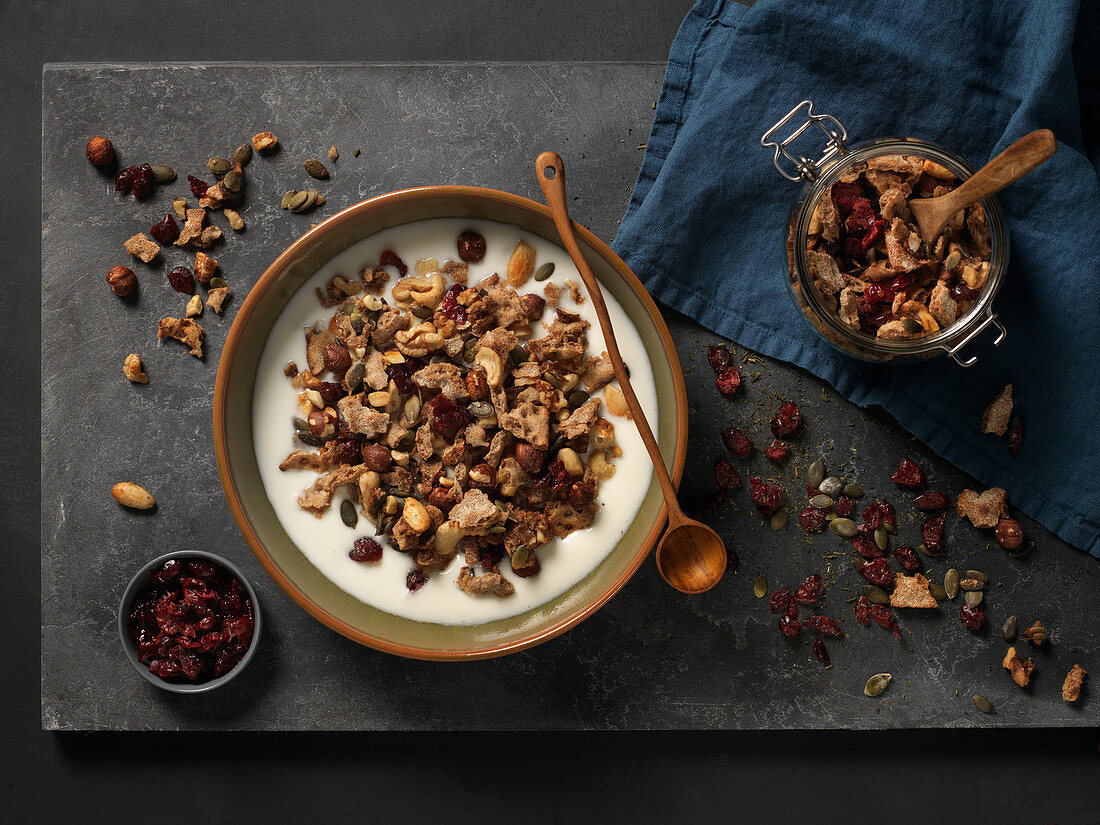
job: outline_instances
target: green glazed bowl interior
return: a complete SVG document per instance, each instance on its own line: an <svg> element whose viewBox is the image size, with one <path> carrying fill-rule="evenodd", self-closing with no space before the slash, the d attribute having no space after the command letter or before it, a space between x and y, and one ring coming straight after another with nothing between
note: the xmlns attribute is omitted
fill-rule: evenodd
<svg viewBox="0 0 1100 825"><path fill-rule="evenodd" d="M223 488L240 529L264 568L287 594L322 623L356 641L382 651L415 658L442 660L485 658L523 650L555 636L592 614L618 591L642 563L659 535L665 520L663 498L654 478L633 525L599 566L575 586L548 603L514 617L475 625L452 626L420 622L391 614L357 600L325 577L286 535L265 492L253 447L252 402L257 366L272 327L290 298L330 258L366 237L393 226L432 218L461 217L509 223L560 245L560 240L546 206L511 194L473 187L439 186L394 192L357 204L318 225L288 248L266 271L238 311L221 356L216 383L214 413L215 446ZM637 328L649 354L658 395L659 421L651 422L674 480L680 480L686 449L686 400L682 373L668 331L653 302L627 266L605 244L577 224L578 241L601 286L620 303Z"/></svg>

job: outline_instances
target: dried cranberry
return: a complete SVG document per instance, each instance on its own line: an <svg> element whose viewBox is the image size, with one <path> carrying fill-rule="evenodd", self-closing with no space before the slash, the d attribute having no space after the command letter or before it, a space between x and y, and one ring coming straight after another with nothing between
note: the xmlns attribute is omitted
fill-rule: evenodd
<svg viewBox="0 0 1100 825"><path fill-rule="evenodd" d="M971 288L965 284L959 283L951 287L949 291L953 300L957 302L964 301L974 301L980 296L980 292Z"/></svg>
<svg viewBox="0 0 1100 825"><path fill-rule="evenodd" d="M357 441L353 440L347 440L338 443L335 456L338 463L345 465L357 465L363 463L363 458L360 447Z"/></svg>
<svg viewBox="0 0 1100 825"><path fill-rule="evenodd" d="M209 184L202 180L194 176L188 175L187 178L190 190L195 197L203 197L206 193L209 187Z"/></svg>
<svg viewBox="0 0 1100 825"><path fill-rule="evenodd" d="M788 605L785 612L785 616L789 619L796 620L798 619L800 610L798 604L792 601Z"/></svg>
<svg viewBox="0 0 1100 825"><path fill-rule="evenodd" d="M406 578L406 586L409 592L417 592L428 580L428 574L418 569L413 569L408 574Z"/></svg>
<svg viewBox="0 0 1100 825"><path fill-rule="evenodd" d="M897 622L890 609L884 605L876 604L870 604L869 609L870 616L877 624L886 629L891 630L896 638L901 639L900 629Z"/></svg>
<svg viewBox="0 0 1100 825"><path fill-rule="evenodd" d="M850 543L864 559L871 559L882 558L885 554L873 540L864 535L858 534L850 539Z"/></svg>
<svg viewBox="0 0 1100 825"><path fill-rule="evenodd" d="M547 465L546 470L547 484L553 492L557 492L565 488L571 481L571 477L565 467L564 462L560 459L556 459Z"/></svg>
<svg viewBox="0 0 1100 825"><path fill-rule="evenodd" d="M431 430L440 435L448 441L453 441L459 430L469 423L469 414L465 408L457 405L441 393L429 401L427 405L432 413Z"/></svg>
<svg viewBox="0 0 1100 825"><path fill-rule="evenodd" d="M408 271L408 267L396 253L390 249L386 249L381 252L379 259L379 265L384 267L390 265L394 266L398 271L401 277L405 277Z"/></svg>
<svg viewBox="0 0 1100 825"><path fill-rule="evenodd" d="M505 554L505 548L501 545L483 547L479 554L479 563L482 568L488 570L495 568L502 560Z"/></svg>
<svg viewBox="0 0 1100 825"><path fill-rule="evenodd" d="M133 175L137 167L133 166L120 170L116 175L114 181L114 188L116 192L120 192L124 194L128 194L132 191L133 183Z"/></svg>
<svg viewBox="0 0 1100 825"><path fill-rule="evenodd" d="M730 365L732 357L730 352L725 346L719 345L711 345L708 349L708 361L715 373L720 373Z"/></svg>
<svg viewBox="0 0 1100 825"><path fill-rule="evenodd" d="M883 237L885 228L885 220L875 220L860 241L860 246L861 252L866 252L879 238Z"/></svg>
<svg viewBox="0 0 1100 825"><path fill-rule="evenodd" d="M1016 458L1024 436L1024 426L1021 415L1018 413L1013 416L1008 432L1009 452L1012 459Z"/></svg>
<svg viewBox="0 0 1100 825"><path fill-rule="evenodd" d="M321 382L318 391L321 396L323 401L328 405L335 404L344 394L343 389L339 383L327 382Z"/></svg>
<svg viewBox="0 0 1100 825"><path fill-rule="evenodd" d="M731 427L722 431L721 436L723 442L728 449L739 458L744 458L753 452L754 447L750 439L737 427Z"/></svg>
<svg viewBox="0 0 1100 825"><path fill-rule="evenodd" d="M942 513L938 515L930 517L921 524L920 531L925 546L931 553L938 553L943 551L944 547L943 539L944 517Z"/></svg>
<svg viewBox="0 0 1100 825"><path fill-rule="evenodd" d="M853 236L844 238L842 248L845 254L850 258L856 258L864 253L860 237Z"/></svg>
<svg viewBox="0 0 1100 825"><path fill-rule="evenodd" d="M859 569L859 573L872 584L881 587L888 587L893 581L893 575L888 566L887 561L883 558L879 558L866 562Z"/></svg>
<svg viewBox="0 0 1100 825"><path fill-rule="evenodd" d="M167 274L167 278L170 284L175 291L185 294L191 294L194 290L194 283L191 271L187 267L179 266L171 270Z"/></svg>
<svg viewBox="0 0 1100 825"><path fill-rule="evenodd" d="M756 505L760 513L766 516L772 515L782 502L785 493L781 486L764 482L757 476L750 477L751 499L752 503Z"/></svg>
<svg viewBox="0 0 1100 825"><path fill-rule="evenodd" d="M856 603L854 609L856 619L864 626L869 625L870 617L870 611L869 613L870 603L865 595L860 595Z"/></svg>
<svg viewBox="0 0 1100 825"><path fill-rule="evenodd" d="M372 538L366 537L361 537L356 539L348 556L354 561L359 562L377 562L381 560L383 553L383 549L380 543Z"/></svg>
<svg viewBox="0 0 1100 825"><path fill-rule="evenodd" d="M816 603L820 596L823 588L823 578L818 574L812 574L801 583L796 590L794 598L798 603L805 604L811 604Z"/></svg>
<svg viewBox="0 0 1100 825"><path fill-rule="evenodd" d="M831 189L831 195L834 202L841 212L845 213L850 212L856 200L863 198L863 194L861 188L856 184L852 183L838 182L833 185Z"/></svg>
<svg viewBox="0 0 1100 825"><path fill-rule="evenodd" d="M863 294L863 300L872 303L878 303L891 302L894 297L894 292L883 284L879 283L870 283L865 288Z"/></svg>
<svg viewBox="0 0 1100 825"><path fill-rule="evenodd" d="M891 292L895 293L895 294L906 288L912 283L913 275L911 272L903 272L891 280L888 286Z"/></svg>
<svg viewBox="0 0 1100 825"><path fill-rule="evenodd" d="M799 515L799 523L802 528L810 532L819 532L823 530L827 522L826 512L809 504Z"/></svg>
<svg viewBox="0 0 1100 825"><path fill-rule="evenodd" d="M739 486L742 480L736 468L725 458L720 458L715 462L714 469L715 480L719 488L726 489L731 489Z"/></svg>
<svg viewBox="0 0 1100 825"><path fill-rule="evenodd" d="M909 546L899 546L894 551L894 556L908 572L915 572L920 570L922 566L920 558L915 549Z"/></svg>
<svg viewBox="0 0 1100 825"><path fill-rule="evenodd" d="M155 187L152 170L149 164L144 163L136 167L130 167L134 170L131 177L132 185L132 193L135 198L142 200L149 196Z"/></svg>
<svg viewBox="0 0 1100 825"><path fill-rule="evenodd" d="M984 627L986 622L986 618L984 610L981 606L973 607L964 603L960 610L960 621L967 629L973 632L980 632Z"/></svg>
<svg viewBox="0 0 1100 825"><path fill-rule="evenodd" d="M800 428L802 422L801 411L797 405L789 401L784 401L770 423L772 433L778 438L788 437Z"/></svg>
<svg viewBox="0 0 1100 825"><path fill-rule="evenodd" d="M862 197L856 199L852 204L851 211L845 221L844 228L849 235L862 237L872 229L879 218L871 204L869 199Z"/></svg>
<svg viewBox="0 0 1100 825"><path fill-rule="evenodd" d="M840 623L835 620L821 615L816 615L806 619L802 623L803 627L821 635L833 637L840 637L842 634Z"/></svg>
<svg viewBox="0 0 1100 825"><path fill-rule="evenodd" d="M739 370L735 367L730 366L725 368L717 375L715 383L719 391L726 395L730 395L736 392L741 386L741 376Z"/></svg>
<svg viewBox="0 0 1100 825"><path fill-rule="evenodd" d="M165 214L164 218L152 227L149 230L152 237L161 244L166 246L172 243L179 235L179 230L174 218L169 214Z"/></svg>
<svg viewBox="0 0 1100 825"><path fill-rule="evenodd" d="M812 650L816 658L826 667L830 666L831 662L829 655L822 640L816 637L811 644Z"/></svg>
<svg viewBox="0 0 1100 825"><path fill-rule="evenodd" d="M764 451L765 456L773 461L780 462L787 458L790 452L789 446L776 438Z"/></svg>
<svg viewBox="0 0 1100 825"><path fill-rule="evenodd" d="M949 505L949 500L945 494L930 491L922 494L914 499L913 504L919 509L925 511L935 511L944 509Z"/></svg>
<svg viewBox="0 0 1100 825"><path fill-rule="evenodd" d="M393 380L399 392L404 396L409 396L415 394L417 390L417 386L413 381L411 376L417 369L407 361L403 363L394 364L387 366L387 373L389 378Z"/></svg>
<svg viewBox="0 0 1100 825"><path fill-rule="evenodd" d="M865 525L872 530L876 529L886 523L896 526L896 515L893 507L887 500L876 500L862 510L862 517Z"/></svg>
<svg viewBox="0 0 1100 825"><path fill-rule="evenodd" d="M438 311L453 321L457 324L465 323L467 319L467 308L457 301L457 296L464 291L464 287L458 284L454 284L444 292L438 308Z"/></svg>
<svg viewBox="0 0 1100 825"><path fill-rule="evenodd" d="M836 501L833 506L833 512L839 517L849 518L855 507L855 501L851 497L841 495Z"/></svg>
<svg viewBox="0 0 1100 825"><path fill-rule="evenodd" d="M865 333L874 335L881 326L890 321L894 320L894 314L890 311L885 311L878 314L865 316L861 315L860 320L861 330Z"/></svg>
<svg viewBox="0 0 1100 825"><path fill-rule="evenodd" d="M182 566L178 560L170 559L153 575L154 580L164 585L181 574Z"/></svg>
<svg viewBox="0 0 1100 825"><path fill-rule="evenodd" d="M784 615L779 620L779 629L782 635L792 638L799 635L801 628L801 623L796 619L792 619L789 615Z"/></svg>
<svg viewBox="0 0 1100 825"><path fill-rule="evenodd" d="M710 498L694 507L692 513L694 518L701 520L713 515L718 512L727 497L727 491L724 489L718 489Z"/></svg>
<svg viewBox="0 0 1100 825"><path fill-rule="evenodd" d="M904 458L898 468L891 477L891 480L902 486L917 490L923 490L926 486L926 481L923 472L915 462L908 458Z"/></svg>
<svg viewBox="0 0 1100 825"><path fill-rule="evenodd" d="M769 598L769 607L772 612L779 612L785 610L791 601L791 591L788 589L782 589L773 592Z"/></svg>

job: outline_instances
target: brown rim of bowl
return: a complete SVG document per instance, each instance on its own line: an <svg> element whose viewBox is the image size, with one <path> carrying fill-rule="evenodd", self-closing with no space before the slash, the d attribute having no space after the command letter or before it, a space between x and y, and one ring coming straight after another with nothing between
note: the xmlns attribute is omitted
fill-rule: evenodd
<svg viewBox="0 0 1100 825"><path fill-rule="evenodd" d="M224 415L226 371L221 368L231 357L260 293L270 286L280 272L310 239L335 225L352 219L362 212L407 199L436 195L453 196L475 196L503 202L552 220L548 207L525 197L487 188L451 185L410 188L374 197L347 208L317 225L295 241L270 265L250 291L237 312L221 353L215 386L213 424L215 450L222 487L235 520L252 551L268 574L286 594L315 619L349 639L376 650L410 658L439 661L473 660L492 658L528 649L557 636L589 617L610 600L637 571L663 531L667 514L663 504L660 516L631 562L603 593L581 610L526 638L500 645L476 650L436 651L396 644L378 638L338 620L301 592L282 573L263 547L241 505L236 485L229 475L226 459ZM586 228L574 222L574 231L609 260L641 301L654 323L672 368L677 402L677 441L671 477L678 487L685 463L687 440L687 401L682 369L668 329L652 298L632 271L610 247Z"/></svg>

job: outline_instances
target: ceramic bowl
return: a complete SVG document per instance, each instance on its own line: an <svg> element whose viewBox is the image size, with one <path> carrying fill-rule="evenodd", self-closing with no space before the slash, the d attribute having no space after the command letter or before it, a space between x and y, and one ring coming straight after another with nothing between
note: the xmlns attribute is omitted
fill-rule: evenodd
<svg viewBox="0 0 1100 825"><path fill-rule="evenodd" d="M630 579L659 537L665 521L662 495L654 477L634 524L594 571L562 595L526 613L493 622L460 626L433 624L396 616L359 601L324 576L287 537L266 494L253 447L252 402L257 366L272 327L290 298L330 258L369 235L394 226L432 218L470 218L506 223L561 244L548 209L537 202L495 190L455 186L439 186L405 190L373 198L348 208L312 229L283 252L260 278L239 309L224 346L217 375L214 409L215 446L222 484L235 520L258 559L277 584L310 615L352 640L379 650L412 658L446 660L486 658L520 651L552 638L592 615ZM678 481L683 468L687 435L686 399L682 373L668 330L651 298L624 262L591 232L575 224L581 248L604 289L613 295L638 328L650 358L658 393L660 420L652 423L673 478Z"/></svg>
<svg viewBox="0 0 1100 825"><path fill-rule="evenodd" d="M246 667L253 657L258 646L262 629L262 613L255 591L240 569L224 557L206 551L181 551L163 555L148 562L137 572L126 587L121 600L118 617L118 627L123 648L126 656L136 669L147 681L167 691L177 693L205 693L222 686L237 676ZM183 560L202 559L223 566L240 581L252 603L254 616L254 633L249 647L243 658L233 669L219 677L201 683L169 682L154 674L139 661L136 646L130 635L127 620L136 597L153 583L152 575L171 559Z"/></svg>

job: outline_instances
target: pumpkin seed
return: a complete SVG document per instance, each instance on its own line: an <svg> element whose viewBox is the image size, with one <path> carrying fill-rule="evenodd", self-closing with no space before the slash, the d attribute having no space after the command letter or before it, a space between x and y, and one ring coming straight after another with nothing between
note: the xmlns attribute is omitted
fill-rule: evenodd
<svg viewBox="0 0 1100 825"><path fill-rule="evenodd" d="M219 157L210 157L206 164L209 171L219 177L220 177L232 169L232 163L227 159Z"/></svg>
<svg viewBox="0 0 1100 825"><path fill-rule="evenodd" d="M976 607L982 602L984 595L983 591L978 590L974 591L967 591L965 594L964 600L967 606Z"/></svg>
<svg viewBox="0 0 1100 825"><path fill-rule="evenodd" d="M942 585L932 582L929 585L929 591L932 596L939 601L947 600L947 595Z"/></svg>
<svg viewBox="0 0 1100 825"><path fill-rule="evenodd" d="M988 583L988 577L980 571L976 570L967 570L965 574L966 578L975 579L984 583Z"/></svg>
<svg viewBox="0 0 1100 825"><path fill-rule="evenodd" d="M524 364L527 360L528 356L527 352L522 345L518 344L510 350L509 356L513 363L517 365Z"/></svg>
<svg viewBox="0 0 1100 825"><path fill-rule="evenodd" d="M305 432L298 432L297 437L300 442L309 446L318 447L322 447L324 444L324 440L307 431Z"/></svg>
<svg viewBox="0 0 1100 825"><path fill-rule="evenodd" d="M555 374L547 370L543 370L540 377L556 389L562 389L564 385L564 381Z"/></svg>
<svg viewBox="0 0 1100 825"><path fill-rule="evenodd" d="M854 483L850 483L845 486L843 491L844 495L854 498L858 498L864 495L864 489L859 485Z"/></svg>
<svg viewBox="0 0 1100 825"><path fill-rule="evenodd" d="M959 582L960 588L967 592L977 591L981 591L984 589L985 583L979 580L970 578L961 578Z"/></svg>
<svg viewBox="0 0 1100 825"><path fill-rule="evenodd" d="M874 535L875 542L879 549L883 551L887 550L889 543L888 535L885 529L881 526L875 530Z"/></svg>
<svg viewBox="0 0 1100 825"><path fill-rule="evenodd" d="M864 594L870 602L881 605L889 604L890 599L889 595L883 588L872 585L864 585L862 589Z"/></svg>
<svg viewBox="0 0 1100 825"><path fill-rule="evenodd" d="M416 317L422 319L429 319L434 315L434 311L431 307L421 306L417 306L409 311Z"/></svg>
<svg viewBox="0 0 1100 825"><path fill-rule="evenodd" d="M365 374L365 365L363 361L356 361L346 372L344 381L345 387L348 391L352 391L358 387L362 382Z"/></svg>
<svg viewBox="0 0 1100 825"><path fill-rule="evenodd" d="M919 322L910 318L903 318L902 321L906 331L911 334L916 334L922 332L923 328Z"/></svg>
<svg viewBox="0 0 1100 825"><path fill-rule="evenodd" d="M297 207L292 207L292 211L299 213L312 208L318 197L316 190L309 190L304 193L306 197L302 204Z"/></svg>
<svg viewBox="0 0 1100 825"><path fill-rule="evenodd" d="M155 182L159 184L165 184L174 180L177 176L175 171L172 167L165 165L152 165L150 168Z"/></svg>
<svg viewBox="0 0 1100 825"><path fill-rule="evenodd" d="M473 363L478 349L477 339L466 342L463 349L463 358L468 363Z"/></svg>
<svg viewBox="0 0 1100 825"><path fill-rule="evenodd" d="M314 158L308 158L303 163L303 165L309 175L317 179L324 180L329 178L329 173L326 167L318 160Z"/></svg>
<svg viewBox="0 0 1100 825"><path fill-rule="evenodd" d="M822 493L811 498L809 502L812 506L818 509L826 509L834 504L834 500L830 497Z"/></svg>
<svg viewBox="0 0 1100 825"><path fill-rule="evenodd" d="M227 283L221 277L217 276L213 276L208 283L208 289L223 288L227 288Z"/></svg>
<svg viewBox="0 0 1100 825"><path fill-rule="evenodd" d="M530 551L527 545L520 545L514 549L511 555L511 565L514 570L522 569L527 563L530 557Z"/></svg>
<svg viewBox="0 0 1100 825"><path fill-rule="evenodd" d="M552 262L546 262L536 269L533 277L535 281L543 281L551 277L555 269L555 264Z"/></svg>
<svg viewBox="0 0 1100 825"><path fill-rule="evenodd" d="M830 523L838 518L837 514L834 512L830 512L826 514L826 520Z"/></svg>
<svg viewBox="0 0 1100 825"><path fill-rule="evenodd" d="M784 508L774 513L771 519L771 526L773 530L781 530L787 525L789 517L788 511Z"/></svg>
<svg viewBox="0 0 1100 825"><path fill-rule="evenodd" d="M852 519L840 517L833 520L829 525L829 529L836 534L848 538L855 536L858 532L858 526Z"/></svg>
<svg viewBox="0 0 1100 825"><path fill-rule="evenodd" d="M231 170L225 174L222 180L222 184L225 189L232 193L236 193L240 192L242 183L240 177L236 171Z"/></svg>
<svg viewBox="0 0 1100 825"><path fill-rule="evenodd" d="M888 521L884 521L882 526L887 532L892 535L897 534L898 528L896 524Z"/></svg>
<svg viewBox="0 0 1100 825"><path fill-rule="evenodd" d="M575 389L567 395L566 399L569 410L573 410L584 404L590 397L586 391L578 389Z"/></svg>
<svg viewBox="0 0 1100 825"><path fill-rule="evenodd" d="M972 698L973 705L980 711L987 714L991 714L995 712L993 705L988 698L980 694L975 694Z"/></svg>
<svg viewBox="0 0 1100 825"><path fill-rule="evenodd" d="M812 487L818 488L825 476L825 465L823 459L817 459L809 465L807 472L807 483Z"/></svg>
<svg viewBox="0 0 1100 825"><path fill-rule="evenodd" d="M309 432L309 427L307 422L305 419L298 417L294 417L293 422L296 431L301 432Z"/></svg>
<svg viewBox="0 0 1100 825"><path fill-rule="evenodd" d="M297 211L305 202L307 198L307 193L302 191L296 191L292 190L283 195L282 204L284 209L288 209L292 211Z"/></svg>
<svg viewBox="0 0 1100 825"><path fill-rule="evenodd" d="M755 579L753 587L754 593L757 598L762 598L768 593L768 582L764 574L762 573Z"/></svg>
<svg viewBox="0 0 1100 825"><path fill-rule="evenodd" d="M1004 624L1002 630L1003 639L1007 642L1011 642L1017 637L1018 623L1017 617L1014 615L1008 618Z"/></svg>
<svg viewBox="0 0 1100 825"><path fill-rule="evenodd" d="M944 588L949 599L954 599L958 592L959 588L959 575L957 570L950 568L945 575Z"/></svg>
<svg viewBox="0 0 1100 825"><path fill-rule="evenodd" d="M866 696L873 697L880 695L886 688L892 679L892 675L888 673L878 673L869 678L864 688L864 693Z"/></svg>
<svg viewBox="0 0 1100 825"><path fill-rule="evenodd" d="M344 524L349 528L353 528L357 525L358 517L354 505L350 499L344 499L340 506L340 516Z"/></svg>
<svg viewBox="0 0 1100 825"><path fill-rule="evenodd" d="M253 154L251 143L247 142L237 148L232 155L232 160L235 164L239 164L243 167L249 163Z"/></svg>
<svg viewBox="0 0 1100 825"><path fill-rule="evenodd" d="M477 418L484 418L492 414L493 408L490 403L483 401L473 401L468 407L470 414Z"/></svg>
<svg viewBox="0 0 1100 825"><path fill-rule="evenodd" d="M403 410L403 417L406 423L410 425L414 425L418 422L422 408L422 402L418 395L413 394L406 400Z"/></svg>
<svg viewBox="0 0 1100 825"><path fill-rule="evenodd" d="M835 498L841 492L844 486L844 482L840 477L832 476L823 480L818 487L819 491L823 494Z"/></svg>

